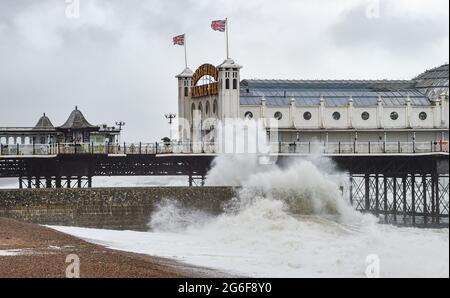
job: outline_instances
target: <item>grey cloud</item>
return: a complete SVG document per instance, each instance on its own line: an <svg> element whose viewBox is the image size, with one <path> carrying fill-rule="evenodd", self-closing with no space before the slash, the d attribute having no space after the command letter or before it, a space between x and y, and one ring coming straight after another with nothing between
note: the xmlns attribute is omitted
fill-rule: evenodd
<svg viewBox="0 0 450 298"><path fill-rule="evenodd" d="M228 16L231 20L231 52L234 59L244 66L243 78L263 77L268 78L354 78L370 76L411 77L448 59L448 28L439 28L444 20L427 21L433 16L425 13L420 24L407 17L399 19L386 16L371 23L362 16L360 5L344 16L328 13L326 18L316 14L317 10L309 10L318 0L302 0L302 6L297 1L227 0L81 0L81 20L67 20L64 15L64 0L0 0L0 126L33 126L41 114L46 111L55 125L62 124L76 104L82 110L90 122L114 124L116 120L126 120L125 139L131 141L154 141L168 134L168 126L163 114L177 111L177 83L174 76L184 68L182 48L170 45L173 34L187 33L190 66L194 68L205 61L218 64L224 60L224 34L210 31L210 20ZM393 52L407 46L412 58L407 59L399 52L381 62L376 59L369 60L356 54L361 52L361 44L372 46L371 52L382 53L387 49ZM424 43L434 47L433 55L424 55ZM403 45L398 45L398 35L405 35ZM321 0L325 7L336 0ZM386 64L393 71L387 75ZM410 37L411 32L415 32L415 38ZM320 29L313 22L320 22ZM373 35L368 39L367 32Z"/></svg>
<svg viewBox="0 0 450 298"><path fill-rule="evenodd" d="M340 47L377 47L390 52L395 55L410 53L416 53L434 46L438 43L444 40L448 40L449 33L448 22L448 18L437 18L427 15L417 17L406 13L403 15L390 15L388 2L381 1L380 14L378 18L369 18L366 14L367 4L364 3L341 15L339 20L331 26L328 32L327 32L334 44Z"/></svg>

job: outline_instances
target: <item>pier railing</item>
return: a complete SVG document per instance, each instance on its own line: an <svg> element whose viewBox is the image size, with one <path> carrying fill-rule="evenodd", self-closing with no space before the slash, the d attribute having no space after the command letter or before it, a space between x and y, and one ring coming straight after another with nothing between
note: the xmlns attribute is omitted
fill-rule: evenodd
<svg viewBox="0 0 450 298"><path fill-rule="evenodd" d="M158 142L154 143L139 143L107 144L84 143L26 144L0 145L0 156L38 156L72 154L102 154L121 155L174 154L215 154L223 152L230 153L258 152L257 148L249 149L244 146L243 151L229 152L217 147L217 144L208 142L198 143L181 143ZM276 154L322 154L339 155L396 154L446 153L450 152L449 151L448 141L420 142L357 142L330 142L326 143L312 142L279 142L269 144L270 152Z"/></svg>

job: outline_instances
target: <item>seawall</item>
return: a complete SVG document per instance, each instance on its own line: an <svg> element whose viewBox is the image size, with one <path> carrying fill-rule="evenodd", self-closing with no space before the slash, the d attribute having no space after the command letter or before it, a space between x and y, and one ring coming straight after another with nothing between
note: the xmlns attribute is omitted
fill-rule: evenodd
<svg viewBox="0 0 450 298"><path fill-rule="evenodd" d="M216 214L220 213L223 209L224 204L234 196L234 189L230 187L147 187L145 188L103 188L81 189L32 189L0 190L0 217L11 218L31 223L50 225L60 225L99 228L126 230L146 230L151 214L162 200L168 199L177 201L181 206Z"/></svg>

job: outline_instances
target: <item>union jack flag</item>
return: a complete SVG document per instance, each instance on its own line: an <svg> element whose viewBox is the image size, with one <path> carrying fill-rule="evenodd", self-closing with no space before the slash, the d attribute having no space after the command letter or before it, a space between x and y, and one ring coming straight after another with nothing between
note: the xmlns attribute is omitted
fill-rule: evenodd
<svg viewBox="0 0 450 298"><path fill-rule="evenodd" d="M185 41L185 35L183 34L184 35L180 35L173 37L173 44L176 45L184 45Z"/></svg>
<svg viewBox="0 0 450 298"><path fill-rule="evenodd" d="M211 28L215 31L217 31L224 32L226 29L226 25L227 21L225 20L213 20L211 24Z"/></svg>

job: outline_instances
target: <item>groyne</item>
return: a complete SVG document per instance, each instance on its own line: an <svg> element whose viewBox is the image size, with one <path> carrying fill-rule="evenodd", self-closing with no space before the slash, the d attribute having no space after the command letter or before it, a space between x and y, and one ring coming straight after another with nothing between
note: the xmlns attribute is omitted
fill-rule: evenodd
<svg viewBox="0 0 450 298"><path fill-rule="evenodd" d="M234 196L234 189L230 187L147 187L143 188L131 187L129 188L103 188L81 189L32 189L0 190L0 217L11 218L31 223L50 225L60 225L99 228L126 230L146 230L151 214L162 200L175 200L183 207L196 209L215 214L220 213L223 209L224 204Z"/></svg>

